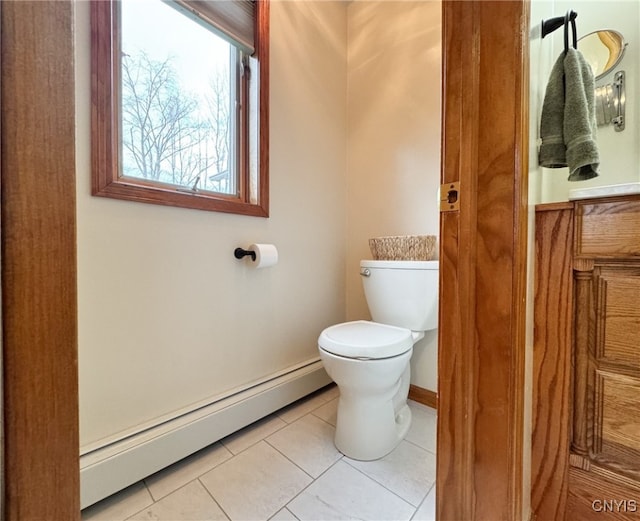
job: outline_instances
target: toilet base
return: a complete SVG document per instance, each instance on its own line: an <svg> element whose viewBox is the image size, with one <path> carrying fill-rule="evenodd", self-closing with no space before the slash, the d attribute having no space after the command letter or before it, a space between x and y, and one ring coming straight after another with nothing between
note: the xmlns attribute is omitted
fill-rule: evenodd
<svg viewBox="0 0 640 521"><path fill-rule="evenodd" d="M381 458L393 450L406 435L411 423L411 412L407 404L410 381L410 361L413 349L394 357L364 360L341 357L320 349L320 355L327 373L336 383L340 392L340 397L338 401L335 443L338 450L350 458L367 461Z"/></svg>
<svg viewBox="0 0 640 521"><path fill-rule="evenodd" d="M407 405L410 377L410 367L409 362L411 355L411 351L392 359L361 361L338 359L324 353L325 368L337 384L340 394L337 410L335 444L339 451L350 458L367 461L381 458L393 450L406 435L411 424L411 411Z"/></svg>
<svg viewBox="0 0 640 521"><path fill-rule="evenodd" d="M393 451L406 435L410 427L412 415L409 407L406 403L395 415L391 401L381 410L377 403L375 410L364 407L359 402L357 406L359 413L354 416L354 410L343 401L338 404L338 415L335 439L335 447L347 457L358 460L367 461L380 459Z"/></svg>

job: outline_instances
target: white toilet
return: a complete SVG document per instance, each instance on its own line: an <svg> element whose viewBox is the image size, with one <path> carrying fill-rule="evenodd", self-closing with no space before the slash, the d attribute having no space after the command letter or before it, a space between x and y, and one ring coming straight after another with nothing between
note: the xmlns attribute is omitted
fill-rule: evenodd
<svg viewBox="0 0 640 521"><path fill-rule="evenodd" d="M407 404L410 376L410 360L415 342L424 337L424 331L437 329L438 307L438 261L380 261L362 260L360 267L366 298L373 321L356 321L334 325L324 330L318 340L320 356L328 375L336 382L340 392L335 440L335 444L339 451L351 458L361 460L379 459L392 451L407 433L411 423L411 412Z"/></svg>

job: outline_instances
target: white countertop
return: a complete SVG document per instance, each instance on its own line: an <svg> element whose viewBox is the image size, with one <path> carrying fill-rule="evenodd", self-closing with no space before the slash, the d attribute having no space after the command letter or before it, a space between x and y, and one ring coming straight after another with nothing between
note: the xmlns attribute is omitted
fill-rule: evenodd
<svg viewBox="0 0 640 521"><path fill-rule="evenodd" d="M599 186L594 187L573 189L569 190L569 200L603 197L630 194L640 194L640 182L633 182L633 183Z"/></svg>

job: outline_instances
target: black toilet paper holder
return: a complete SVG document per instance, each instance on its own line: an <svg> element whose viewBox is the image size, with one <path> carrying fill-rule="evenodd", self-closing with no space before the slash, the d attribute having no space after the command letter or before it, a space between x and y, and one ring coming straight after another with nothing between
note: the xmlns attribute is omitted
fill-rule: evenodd
<svg viewBox="0 0 640 521"><path fill-rule="evenodd" d="M239 247L234 250L234 257L237 259L241 259L245 257L246 256L251 256L252 260L255 261L256 259L256 252L251 250L246 250L242 248Z"/></svg>

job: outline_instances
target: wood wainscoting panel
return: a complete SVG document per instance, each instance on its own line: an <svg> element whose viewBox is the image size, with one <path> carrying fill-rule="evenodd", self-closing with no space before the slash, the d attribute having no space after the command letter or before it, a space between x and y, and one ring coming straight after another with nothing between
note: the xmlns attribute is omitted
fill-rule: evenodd
<svg viewBox="0 0 640 521"><path fill-rule="evenodd" d="M535 518L540 521L640 520L640 356L640 255L640 196L620 196L616 198L597 199L536 207L536 236L533 433L532 448L532 504Z"/></svg>
<svg viewBox="0 0 640 521"><path fill-rule="evenodd" d="M541 521L562 521L564 517L568 480L571 408L570 402L571 384L571 352L573 319L572 300L573 290L572 261L573 233L573 204L567 203L561 205L541 205L536 208L535 255L535 275L533 382L532 438L532 479L531 506L535 518Z"/></svg>

